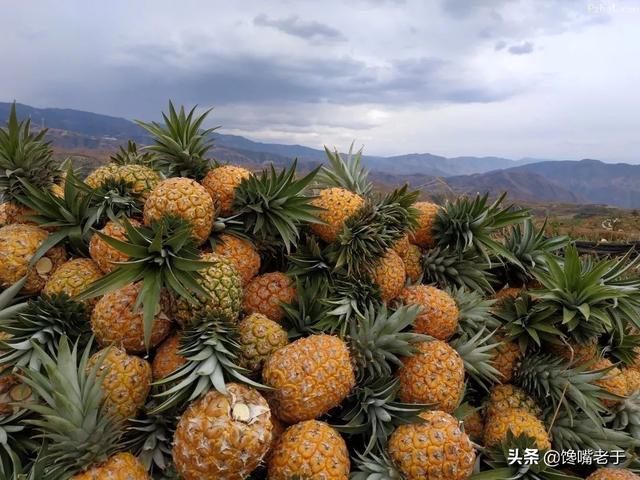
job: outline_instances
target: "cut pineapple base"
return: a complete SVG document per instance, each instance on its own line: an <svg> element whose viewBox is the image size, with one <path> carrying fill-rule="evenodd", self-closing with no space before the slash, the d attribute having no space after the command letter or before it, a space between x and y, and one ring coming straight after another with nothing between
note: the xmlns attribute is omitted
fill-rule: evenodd
<svg viewBox="0 0 640 480"><path fill-rule="evenodd" d="M0 448L1 478L292 480L448 480L521 478L525 480L637 479L635 451L640 445L640 301L639 258L600 259L580 256L566 237L550 237L522 210L482 195L436 204L403 186L383 195L375 192L359 152L328 151L326 164L300 177L296 165L257 173L236 165L221 165L209 158L213 130L205 128L208 113L171 106L162 123L140 123L151 135L152 145L141 147L130 141L82 182L67 163L63 172L53 163L48 144L14 116L0 134ZM624 465L525 465L509 462L510 450L626 451Z"/></svg>

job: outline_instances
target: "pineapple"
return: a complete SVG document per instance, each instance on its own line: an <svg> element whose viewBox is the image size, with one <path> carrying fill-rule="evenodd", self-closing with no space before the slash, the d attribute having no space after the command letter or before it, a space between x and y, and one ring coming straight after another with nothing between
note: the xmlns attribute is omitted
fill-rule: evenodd
<svg viewBox="0 0 640 480"><path fill-rule="evenodd" d="M349 351L345 342L335 336L320 334L303 338L275 351L266 361L262 372L265 384L274 390L269 393L275 415L284 422L293 423L317 418L340 404L347 396L355 384L354 372Z"/></svg>
<svg viewBox="0 0 640 480"><path fill-rule="evenodd" d="M410 282L415 283L421 279L423 275L423 267L422 263L423 253L419 246L409 244L405 252L399 254L405 267L407 278Z"/></svg>
<svg viewBox="0 0 640 480"><path fill-rule="evenodd" d="M476 409L468 415L463 419L463 427L465 432L469 437L473 441L477 443L482 441L484 433L484 429L485 421L482 414L480 410Z"/></svg>
<svg viewBox="0 0 640 480"><path fill-rule="evenodd" d="M443 479L452 480L464 480L470 477L474 467L476 455L472 443L455 418L443 411L427 411L420 414L423 422L399 426L389 439L388 447L389 455L405 480Z"/></svg>
<svg viewBox="0 0 640 480"><path fill-rule="evenodd" d="M54 348L57 354L52 356L36 346L37 355L44 366L43 374L29 369L24 370L24 382L44 397L47 402L28 402L23 405L38 415L33 424L41 438L48 440L38 457L37 468L41 473L35 473L34 478L68 478L74 480L117 478L132 480L150 480L141 463L129 453L118 453L122 448L120 441L122 434L122 420L110 413L108 402L102 400L108 389L103 382L109 382L97 373L101 367L99 362L89 366L90 342L79 356L76 344L72 349L64 336Z"/></svg>
<svg viewBox="0 0 640 480"><path fill-rule="evenodd" d="M195 323L208 316L213 316L233 322L237 320L241 310L242 294L242 281L240 275L229 261L216 254L203 254L200 259L205 262L210 262L210 265L200 271L201 274L199 284L206 293L204 295L196 294L194 304L183 298L176 298L173 305L173 317L183 326L188 324Z"/></svg>
<svg viewBox="0 0 640 480"><path fill-rule="evenodd" d="M263 315L258 313L254 313L241 321L238 326L240 350L239 365L255 373L260 372L265 362L272 353L288 344L288 336L286 331L277 323Z"/></svg>
<svg viewBox="0 0 640 480"><path fill-rule="evenodd" d="M290 427L283 433L268 462L268 480L288 480L294 478L311 478L319 480L349 480L350 463L347 446L341 436L330 426L323 422L312 420L306 420Z"/></svg>
<svg viewBox="0 0 640 480"><path fill-rule="evenodd" d="M356 193L340 188L329 188L321 190L316 198L312 200L311 204L318 208L322 209L318 216L323 223L316 223L311 226L312 231L325 242L332 243L337 241L339 236L343 229L346 221L358 212L363 206L365 202L363 198Z"/></svg>
<svg viewBox="0 0 640 480"><path fill-rule="evenodd" d="M400 383L399 397L403 402L412 403L420 403L432 405L439 410L450 413L455 410L463 393L465 372L463 360L456 350L443 341L436 340L419 344L417 353L403 361L403 365L398 372Z"/></svg>
<svg viewBox="0 0 640 480"><path fill-rule="evenodd" d="M185 364L186 360L183 356L179 354L181 338L179 332L171 336L162 342L156 350L152 364L152 375L154 381L158 381L168 376L173 373L179 368Z"/></svg>
<svg viewBox="0 0 640 480"><path fill-rule="evenodd" d="M227 385L227 395L212 390L199 400L191 404L179 420L174 437L173 457L177 472L185 480L200 480L206 478L225 480L244 480L261 462L269 450L272 438L271 412L266 401L256 390L239 384L232 383Z"/></svg>
<svg viewBox="0 0 640 480"><path fill-rule="evenodd" d="M489 395L485 415L487 419L497 416L508 410L521 410L531 414L538 418L542 417L542 411L534 399L521 389L513 385L507 384L494 386Z"/></svg>
<svg viewBox="0 0 640 480"><path fill-rule="evenodd" d="M68 261L59 266L52 274L43 288L42 293L51 296L59 294L65 294L72 297L82 292L91 283L103 276L102 272L97 265L91 259L81 258L77 258ZM86 302L88 310L91 311L98 299L93 299Z"/></svg>
<svg viewBox="0 0 640 480"><path fill-rule="evenodd" d="M242 286L244 287L259 273L261 262L260 255L250 241L230 234L221 234L215 246L214 252L222 257L228 259L242 277Z"/></svg>
<svg viewBox="0 0 640 480"><path fill-rule="evenodd" d="M494 367L500 372L501 376L500 380L505 383L510 382L522 358L522 352L519 346L516 342L509 340L500 332L495 335L495 339L498 343L498 345L494 352L492 363Z"/></svg>
<svg viewBox="0 0 640 480"><path fill-rule="evenodd" d="M130 186L131 193L135 196L140 196L144 201L148 198L150 194L161 181L161 177L159 173L146 166L133 164L129 164L121 167L115 172L114 179L117 181L123 182Z"/></svg>
<svg viewBox="0 0 640 480"><path fill-rule="evenodd" d="M14 202L5 202L0 204L0 227L11 224L16 223L34 224L33 222L29 221L27 217L36 213L27 207Z"/></svg>
<svg viewBox="0 0 640 480"><path fill-rule="evenodd" d="M411 243L423 248L430 248L435 246L436 242L433 235L433 228L436 216L440 208L438 205L428 202L418 202L413 206L420 211L419 212L417 229L409 237Z"/></svg>
<svg viewBox="0 0 640 480"><path fill-rule="evenodd" d="M637 475L630 470L621 468L599 468L586 478L586 480L640 480L640 476Z"/></svg>
<svg viewBox="0 0 640 480"><path fill-rule="evenodd" d="M32 258L38 251L42 244L48 239L49 235L46 231L36 226L23 224L11 224L0 228L0 265L0 288L6 288L17 282L26 275L27 279L22 289L23 293L33 294L41 291L52 274L66 259L66 253L63 247L57 246L48 250L34 265L30 265Z"/></svg>
<svg viewBox="0 0 640 480"><path fill-rule="evenodd" d="M595 360L598 355L598 346L597 337L592 337L582 344L575 341L570 341L566 343L556 344L549 344L547 350L566 359L574 364L581 365Z"/></svg>
<svg viewBox="0 0 640 480"><path fill-rule="evenodd" d="M632 395L640 390L640 371L636 368L622 368L621 371L622 375L625 379L627 385L627 389L626 396Z"/></svg>
<svg viewBox="0 0 640 480"><path fill-rule="evenodd" d="M406 234L398 240L391 248L402 258L407 254L412 244L410 243L408 234Z"/></svg>
<svg viewBox="0 0 640 480"><path fill-rule="evenodd" d="M374 282L379 288L381 297L384 302L388 302L398 297L404 286L406 273L403 261L397 253L390 248L383 257L382 257L374 268L372 276Z"/></svg>
<svg viewBox="0 0 640 480"><path fill-rule="evenodd" d="M107 181L115 178L115 176L120 168L120 166L115 164L110 163L99 167L93 171L86 177L84 181L87 185L93 189L101 188Z"/></svg>
<svg viewBox="0 0 640 480"><path fill-rule="evenodd" d="M524 434L535 439L536 447L540 450L546 450L551 448L550 438L542 421L531 413L521 409L514 408L500 411L488 417L485 425L484 434L484 445L490 447L500 443L506 440L509 432L515 436Z"/></svg>
<svg viewBox="0 0 640 480"><path fill-rule="evenodd" d="M504 303L505 299L510 298L514 299L521 295L524 290L523 288L505 286L505 287L498 291L492 298L496 300L494 306L497 307L501 306Z"/></svg>
<svg viewBox="0 0 640 480"><path fill-rule="evenodd" d="M144 404L150 390L152 374L151 367L148 362L138 357L129 355L122 349L116 347L108 347L95 353L89 360L87 368L92 370L97 365L98 370L104 377L102 384L105 394L104 402L106 410L119 418L126 419L136 416L137 412Z"/></svg>
<svg viewBox="0 0 640 480"><path fill-rule="evenodd" d="M228 216L234 214L233 209L236 190L241 183L252 175L250 171L241 167L229 165L221 165L209 171L201 182L212 198L216 207L219 211L219 215Z"/></svg>
<svg viewBox="0 0 640 480"><path fill-rule="evenodd" d="M599 386L607 392L620 397L624 397L627 395L628 387L625 376L624 376L619 368L615 367L609 359L601 358L588 364L590 370L598 370L607 369L607 370L603 378L595 381L595 384ZM608 407L613 407L619 400L606 398L602 400L603 404Z"/></svg>
<svg viewBox="0 0 640 480"><path fill-rule="evenodd" d="M174 215L186 220L192 226L192 235L199 245L203 244L208 238L211 232L216 213L212 199L205 189L195 181L188 178L170 178L159 183L155 189L151 192L146 200L144 208L144 222L146 226L166 215Z"/></svg>
<svg viewBox="0 0 640 480"><path fill-rule="evenodd" d="M445 340L452 336L456 331L459 323L459 311L455 301L447 292L431 286L422 285L406 286L401 292L397 299L406 305L418 305L421 309L414 325L414 330L419 333L429 335L440 340Z"/></svg>
<svg viewBox="0 0 640 480"><path fill-rule="evenodd" d="M117 262L124 262L129 259L128 255L113 247L103 240L100 235L93 235L90 240L89 249L90 255L93 260L105 274L113 271L118 267ZM120 241L126 241L126 231L125 227L118 223L109 220L100 231L102 234ZM138 227L142 224L133 218L129 220L131 225Z"/></svg>
<svg viewBox="0 0 640 480"><path fill-rule="evenodd" d="M143 313L136 303L143 286L139 283L127 285L119 289L107 293L96 303L91 318L91 326L96 338L101 345L106 346L114 344L125 349L129 353L142 353L147 351L144 334L144 322ZM156 346L168 335L171 328L171 322L166 313L166 307L159 306L154 318L149 346Z"/></svg>
<svg viewBox="0 0 640 480"><path fill-rule="evenodd" d="M247 286L244 292L243 309L244 313L248 315L255 313L259 313L274 321L280 321L284 318L285 313L281 305L291 303L296 297L296 290L292 280L286 274L279 272L272 272L255 277Z"/></svg>

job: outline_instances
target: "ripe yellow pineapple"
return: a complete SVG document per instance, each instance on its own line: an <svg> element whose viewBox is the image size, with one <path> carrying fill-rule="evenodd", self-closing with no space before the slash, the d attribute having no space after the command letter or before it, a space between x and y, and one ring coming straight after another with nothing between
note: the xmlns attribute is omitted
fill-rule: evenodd
<svg viewBox="0 0 640 480"><path fill-rule="evenodd" d="M23 277L28 274L22 293L34 294L40 292L55 269L66 260L66 253L63 247L59 246L54 247L47 252L44 257L40 258L33 267L29 267L29 263L33 255L49 235L46 231L36 226L24 224L11 224L0 228L0 288L6 288L15 283Z"/></svg>
<svg viewBox="0 0 640 480"><path fill-rule="evenodd" d="M417 202L413 206L419 210L418 225L414 233L410 234L410 242L424 248L430 248L436 245L432 234L432 230L435 218L437 213L440 208L438 205L428 202Z"/></svg>
<svg viewBox="0 0 640 480"><path fill-rule="evenodd" d="M34 224L25 217L36 213L32 210L25 206L15 202L4 202L0 204L0 227L15 223L19 223Z"/></svg>
<svg viewBox="0 0 640 480"><path fill-rule="evenodd" d="M383 301L388 302L396 298L404 288L406 273L403 261L400 257L394 250L390 249L379 261L373 271L373 281L379 288L381 297Z"/></svg>
<svg viewBox="0 0 640 480"><path fill-rule="evenodd" d="M279 272L270 272L256 277L246 286L244 294L243 309L244 313L248 315L255 313L260 313L272 320L279 321L283 318L285 313L281 306L281 303L291 303L296 296L296 290L291 279L283 273Z"/></svg>
<svg viewBox="0 0 640 480"><path fill-rule="evenodd" d="M91 368L99 361L99 374L106 371L102 385L105 392L104 403L108 411L123 418L132 418L144 404L150 390L152 376L151 367L148 362L140 358L126 353L123 349L116 347L108 347L95 353L90 359L87 368Z"/></svg>
<svg viewBox="0 0 640 480"><path fill-rule="evenodd" d="M595 337L584 343L578 343L574 341L557 345L555 344L549 346L549 351L557 355L559 355L577 365L581 365L595 359L598 354L597 338Z"/></svg>
<svg viewBox="0 0 640 480"><path fill-rule="evenodd" d="M401 401L409 403L425 403L445 412L450 413L454 411L464 390L464 379L465 373L463 360L457 352L444 341L436 340L418 344L418 350L414 355L403 360L403 364L398 373L400 381L400 387L398 394Z"/></svg>
<svg viewBox="0 0 640 480"><path fill-rule="evenodd" d="M59 266L53 273L48 280L43 289L44 294L51 295L64 293L70 297L77 295L83 291L93 282L102 277L102 272L96 263L90 259L84 258L77 258L68 261ZM98 299L94 298L84 302L88 308L92 309Z"/></svg>
<svg viewBox="0 0 640 480"><path fill-rule="evenodd" d="M405 235L393 245L392 249L399 255L401 256L401 258L407 253L411 245L409 241L409 234Z"/></svg>
<svg viewBox="0 0 640 480"><path fill-rule="evenodd" d="M106 293L95 305L91 318L91 326L97 340L101 345L106 346L114 344L125 349L128 353L145 353L143 313L141 307L136 309L137 298L142 288L141 283L127 285L119 289ZM171 322L165 312L167 308L165 298L164 305L160 306L154 319L150 343L150 347L158 344L168 335L171 328Z"/></svg>
<svg viewBox="0 0 640 480"><path fill-rule="evenodd" d="M417 245L409 244L406 251L400 255L405 267L407 278L412 282L417 282L423 274L422 251Z"/></svg>
<svg viewBox="0 0 640 480"><path fill-rule="evenodd" d="M459 311L455 301L447 292L431 286L424 285L406 286L401 292L398 298L404 305L417 305L421 307L419 315L415 318L414 329L417 333L426 334L440 340L446 340L454 334L457 328L459 319Z"/></svg>
<svg viewBox="0 0 640 480"><path fill-rule="evenodd" d="M449 480L465 480L472 474L476 456L472 443L466 433L461 429L457 420L447 413L440 411L426 411L420 415L424 422L401 425L391 434L388 444L388 451L395 465L406 480L444 479Z"/></svg>
<svg viewBox="0 0 640 480"><path fill-rule="evenodd" d="M177 472L185 480L200 480L208 478L223 480L244 480L261 462L270 448L272 437L271 413L267 402L256 390L243 385L231 383L227 385L227 395L212 390L200 399L191 404L179 420L174 437L173 457Z"/></svg>
<svg viewBox="0 0 640 480"><path fill-rule="evenodd" d="M175 298L173 304L173 317L183 326L192 323L197 323L207 316L212 315L228 321L236 321L240 313L242 304L242 281L240 275L228 260L216 254L210 253L202 255L201 260L214 263L200 271L201 276L200 285L208 292L208 296L195 295L195 305L184 298Z"/></svg>
<svg viewBox="0 0 640 480"><path fill-rule="evenodd" d="M94 189L101 187L107 180L113 179L118 170L119 170L120 166L115 164L110 163L99 167L95 170L90 173L85 179L85 183L90 187Z"/></svg>
<svg viewBox="0 0 640 480"><path fill-rule="evenodd" d="M500 380L505 383L510 382L512 379L515 371L522 357L522 352L518 344L514 341L510 341L503 335L499 333L495 335L494 339L499 345L495 348L492 363L493 367L500 372L502 376Z"/></svg>
<svg viewBox="0 0 640 480"><path fill-rule="evenodd" d="M625 379L627 386L627 391L626 395L628 396L640 390L640 371L636 368L632 367L629 367L621 369L622 374Z"/></svg>
<svg viewBox="0 0 640 480"><path fill-rule="evenodd" d="M349 454L345 442L338 432L326 423L314 420L308 420L289 427L281 437L270 457L268 464L268 480L288 480L294 478L305 478L321 480L348 480L350 468Z"/></svg>
<svg viewBox="0 0 640 480"><path fill-rule="evenodd" d="M238 342L240 346L239 365L253 372L257 372L261 371L264 363L272 353L288 344L288 336L286 331L277 323L263 315L258 313L254 313L241 321L238 326Z"/></svg>
<svg viewBox="0 0 640 480"><path fill-rule="evenodd" d="M128 165L120 166L114 174L113 178L131 184L131 192L146 200L152 191L161 181L161 177L159 173L147 166L134 164L130 164Z"/></svg>
<svg viewBox="0 0 640 480"><path fill-rule="evenodd" d="M119 480L150 480L150 477L141 461L130 453L126 452L116 453L103 464L84 472L71 477L71 480L102 480L106 479Z"/></svg>
<svg viewBox="0 0 640 480"><path fill-rule="evenodd" d="M622 373L619 368L615 367L609 359L604 358L600 358L588 367L591 370L596 370L610 368L610 369L603 378L594 382L606 391L612 394L620 396L626 396L628 388L625 376ZM602 399L602 402L605 406L610 407L614 406L619 401L611 399Z"/></svg>
<svg viewBox="0 0 640 480"><path fill-rule="evenodd" d="M144 225L149 225L152 220L157 220L166 215L175 215L191 223L195 240L200 244L206 241L212 229L216 211L211 197L204 187L195 181L187 178L177 177L161 181L149 195L144 205Z"/></svg>
<svg viewBox="0 0 640 480"><path fill-rule="evenodd" d="M310 204L323 209L316 215L325 223L315 223L311 224L311 230L323 240L329 243L335 242L343 228L345 221L356 213L364 204L364 200L361 196L357 194L342 188L335 187L321 190L316 198Z"/></svg>
<svg viewBox="0 0 640 480"><path fill-rule="evenodd" d="M484 431L484 445L488 447L498 444L505 440L510 430L515 437L524 434L533 438L538 449L543 450L551 448L550 438L542 421L532 414L522 409L506 409L488 417L487 418Z"/></svg>
<svg viewBox="0 0 640 480"><path fill-rule="evenodd" d="M214 253L215 253L229 260L239 273L242 279L242 285L245 286L259 273L261 262L260 255L254 246L248 240L232 235L224 234L219 237Z"/></svg>
<svg viewBox="0 0 640 480"><path fill-rule="evenodd" d="M114 262L122 262L126 261L130 258L124 253L110 245L97 235L93 235L90 240L89 251L91 257L105 274L114 270L119 266ZM108 221L100 231L101 233L117 240L126 241L126 230L122 225L112 221ZM132 226L137 227L141 226L140 222L134 219L128 219Z"/></svg>
<svg viewBox="0 0 640 480"><path fill-rule="evenodd" d="M637 475L630 470L626 469L618 468L599 468L586 478L586 480L640 480L640 476Z"/></svg>
<svg viewBox="0 0 640 480"><path fill-rule="evenodd" d="M162 342L157 349L152 364L152 370L153 380L157 381L168 376L186 363L186 359L178 353L180 349L180 336L177 332Z"/></svg>
<svg viewBox="0 0 640 480"><path fill-rule="evenodd" d="M499 415L506 410L521 410L530 413L540 419L542 411L533 398L531 397L521 389L511 384L495 385L490 392L486 407L485 413L487 420L495 415Z"/></svg>
<svg viewBox="0 0 640 480"><path fill-rule="evenodd" d="M466 434L475 442L481 442L483 437L484 427L484 419L480 410L475 410L463 419L463 427Z"/></svg>
<svg viewBox="0 0 640 480"><path fill-rule="evenodd" d="M335 336L319 334L303 338L275 351L267 360L263 369L263 382L274 389L269 394L272 407L276 416L288 424L317 418L340 404L355 385L355 376L348 348L344 341Z"/></svg>
<svg viewBox="0 0 640 480"><path fill-rule="evenodd" d="M210 170L201 182L204 187L209 193L220 212L220 215L225 216L231 215L234 212L232 208L235 196L235 190L243 180L251 176L251 172L244 168L231 165L223 165Z"/></svg>

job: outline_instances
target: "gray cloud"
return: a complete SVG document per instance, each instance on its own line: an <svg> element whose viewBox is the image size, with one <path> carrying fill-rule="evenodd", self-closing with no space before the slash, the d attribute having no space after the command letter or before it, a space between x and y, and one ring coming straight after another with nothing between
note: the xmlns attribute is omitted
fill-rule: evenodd
<svg viewBox="0 0 640 480"><path fill-rule="evenodd" d="M501 41L496 42L494 46L494 50L497 51L503 50L507 45L507 43L503 40L499 40Z"/></svg>
<svg viewBox="0 0 640 480"><path fill-rule="evenodd" d="M264 14L260 14L254 18L254 24L258 26L274 28L284 33L301 38L309 40L335 40L345 41L346 37L338 30L328 25L315 21L305 21L294 15L285 18L273 19Z"/></svg>
<svg viewBox="0 0 640 480"><path fill-rule="evenodd" d="M513 45L508 48L508 53L515 55L524 55L532 53L534 49L534 45L531 41L526 41L521 44Z"/></svg>

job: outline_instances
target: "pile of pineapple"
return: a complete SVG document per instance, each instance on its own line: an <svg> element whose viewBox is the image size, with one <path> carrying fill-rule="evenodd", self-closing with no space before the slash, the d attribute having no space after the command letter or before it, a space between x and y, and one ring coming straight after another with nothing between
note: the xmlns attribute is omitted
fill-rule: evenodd
<svg viewBox="0 0 640 480"><path fill-rule="evenodd" d="M582 258L567 237L547 237L524 210L482 197L462 198L439 206L419 199L405 186L383 195L375 192L357 153L328 152L326 165L297 175L297 164L278 172L272 166L259 173L209 160L212 130L203 128L207 115L170 106L161 123L140 123L154 140L144 149L130 143L85 179L69 162L55 163L45 132L31 133L29 121L19 121L13 108L0 139L0 479L183 479L356 480L573 479L639 479L635 454L640 442L640 289L637 258ZM554 464L542 461L550 450L582 453L582 463L567 454ZM525 452L539 454L539 461L519 462Z"/></svg>

